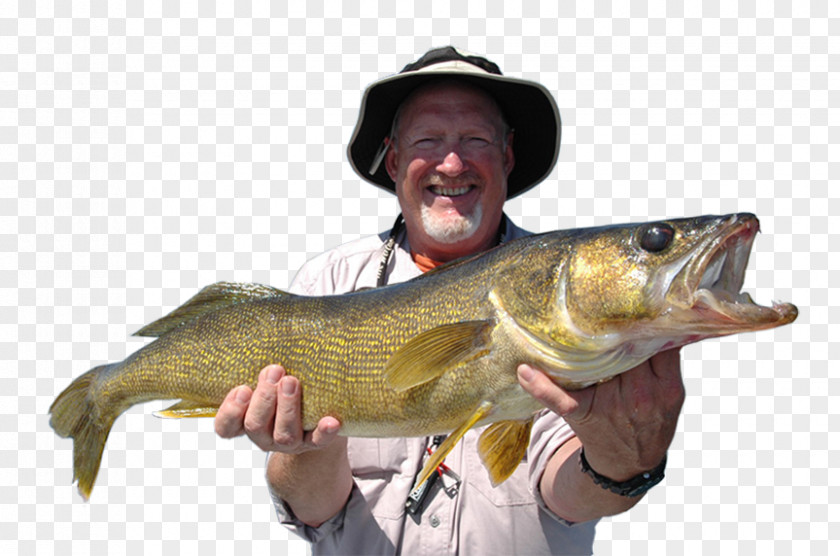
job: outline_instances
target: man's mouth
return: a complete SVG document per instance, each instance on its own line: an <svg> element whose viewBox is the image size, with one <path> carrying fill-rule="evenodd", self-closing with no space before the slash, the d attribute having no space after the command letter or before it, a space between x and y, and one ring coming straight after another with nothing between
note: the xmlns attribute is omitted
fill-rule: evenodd
<svg viewBox="0 0 840 556"><path fill-rule="evenodd" d="M428 189L436 195L442 196L453 197L457 197L465 194L472 190L473 186L455 187L432 186Z"/></svg>

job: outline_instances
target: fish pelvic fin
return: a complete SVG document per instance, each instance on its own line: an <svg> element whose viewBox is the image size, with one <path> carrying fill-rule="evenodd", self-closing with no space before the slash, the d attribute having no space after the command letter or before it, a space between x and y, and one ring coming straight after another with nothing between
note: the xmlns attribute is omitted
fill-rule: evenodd
<svg viewBox="0 0 840 556"><path fill-rule="evenodd" d="M530 441L530 436L533 420L524 421L514 421L510 420L494 423L484 430L478 441L478 450L483 464L488 472L491 482L494 487L499 485L512 475L523 458Z"/></svg>
<svg viewBox="0 0 840 556"><path fill-rule="evenodd" d="M394 389L401 392L437 379L453 366L479 357L488 353L491 333L495 323L492 319L462 322L443 325L421 333L411 339L394 353L386 364L384 371L385 381Z"/></svg>
<svg viewBox="0 0 840 556"><path fill-rule="evenodd" d="M421 471L415 484L414 489L418 488L421 485L435 472L448 454L461 439L467 431L480 421L491 413L494 408L493 403L484 401L469 418L450 434L438 448L433 452Z"/></svg>
<svg viewBox="0 0 840 556"><path fill-rule="evenodd" d="M102 414L99 407L95 404L91 390L100 375L108 371L114 364L97 367L80 376L62 391L50 407L51 418L49 423L60 437L73 437L74 471L74 481L77 481L80 494L87 502L89 498L98 473L105 444L112 426L120 412Z"/></svg>
<svg viewBox="0 0 840 556"><path fill-rule="evenodd" d="M246 284L226 282L218 282L204 288L182 305L163 317L147 325L133 334L134 336L159 337L203 315L231 305L267 298L293 295L276 288L258 284Z"/></svg>
<svg viewBox="0 0 840 556"><path fill-rule="evenodd" d="M153 413L156 417L177 419L188 418L215 417L218 407L208 406L206 403L194 402L187 400L183 400L165 409Z"/></svg>

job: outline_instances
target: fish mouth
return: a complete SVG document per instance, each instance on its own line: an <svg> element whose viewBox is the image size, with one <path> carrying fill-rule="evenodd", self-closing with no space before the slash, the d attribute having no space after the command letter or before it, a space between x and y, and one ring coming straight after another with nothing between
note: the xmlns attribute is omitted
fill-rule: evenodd
<svg viewBox="0 0 840 556"><path fill-rule="evenodd" d="M730 216L722 225L722 230L707 241L700 253L691 259L680 274L682 278L675 281L677 297L689 302L687 306L683 303L678 304L689 311L691 321L708 323L710 327L736 328L740 330L756 330L773 327L792 322L798 314L796 307L789 303L773 302L772 307L756 304L748 293L742 291L748 262L754 239L760 230L758 218L751 214L739 214Z"/></svg>

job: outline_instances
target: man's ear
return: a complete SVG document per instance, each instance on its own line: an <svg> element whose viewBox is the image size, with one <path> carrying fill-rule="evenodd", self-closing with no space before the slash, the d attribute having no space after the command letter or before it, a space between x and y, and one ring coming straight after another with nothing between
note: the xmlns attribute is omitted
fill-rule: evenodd
<svg viewBox="0 0 840 556"><path fill-rule="evenodd" d="M515 164L515 159L513 151L514 130L510 130L507 137L506 146L504 154L504 169L506 173L506 176L509 176Z"/></svg>
<svg viewBox="0 0 840 556"><path fill-rule="evenodd" d="M388 174L396 184L396 177L397 173L396 168L396 151L394 143L389 136L384 140L386 145L387 150L385 156L385 167Z"/></svg>

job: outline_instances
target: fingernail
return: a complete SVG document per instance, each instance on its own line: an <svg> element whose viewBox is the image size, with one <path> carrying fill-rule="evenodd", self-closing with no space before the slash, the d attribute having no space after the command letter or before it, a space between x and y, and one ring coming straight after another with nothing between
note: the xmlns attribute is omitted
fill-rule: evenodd
<svg viewBox="0 0 840 556"><path fill-rule="evenodd" d="M281 385L282 393L286 396L292 397L296 392L296 384L294 380L282 380Z"/></svg>
<svg viewBox="0 0 840 556"><path fill-rule="evenodd" d="M278 383L282 377L282 372L280 367L276 366L268 367L266 378L268 383L273 385Z"/></svg>
<svg viewBox="0 0 840 556"><path fill-rule="evenodd" d="M533 379L535 375L535 371L530 367L525 365L521 365L518 369L518 374L521 379L525 382L530 383Z"/></svg>
<svg viewBox="0 0 840 556"><path fill-rule="evenodd" d="M236 394L236 400L241 404L247 404L251 397L251 393L249 388L240 387Z"/></svg>

